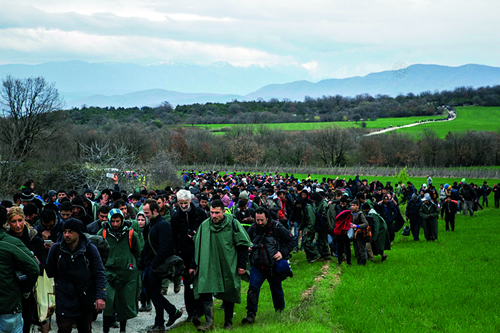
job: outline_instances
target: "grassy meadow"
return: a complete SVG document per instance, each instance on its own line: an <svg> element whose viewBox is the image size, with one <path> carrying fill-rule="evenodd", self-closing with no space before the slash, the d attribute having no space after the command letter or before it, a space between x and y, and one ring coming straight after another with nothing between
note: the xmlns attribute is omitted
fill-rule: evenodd
<svg viewBox="0 0 500 333"><path fill-rule="evenodd" d="M479 107L474 106L470 107L457 107L457 117L455 120L447 122L437 122L425 124L417 126L400 129L396 130L400 132L419 133L428 128L434 129L440 138L444 138L448 132L463 132L469 130L478 130L498 132L500 131L500 107Z"/></svg>
<svg viewBox="0 0 500 333"><path fill-rule="evenodd" d="M319 122L297 123L278 123L262 124L269 128L289 131L316 130L333 125L344 128L351 127L361 127L361 121L358 122L350 121L344 122ZM416 117L394 118L381 118L374 121L366 121L366 128L373 129L389 128L392 124L393 127L414 123L423 120L442 118L444 116L429 116L427 117ZM208 130L216 133L221 131L225 128L229 128L237 126L248 126L245 124L200 124L193 126ZM182 125L185 127L191 127L191 125Z"/></svg>
<svg viewBox="0 0 500 333"><path fill-rule="evenodd" d="M406 128L399 129L395 130L399 132L419 133L426 128L432 128L438 133L439 137L444 138L448 132L464 131L472 129L477 130L493 131L497 132L500 131L500 107L483 107L472 106L468 107L457 107L457 118L449 122L434 122ZM361 127L361 122L348 121L346 122L323 122L262 124L265 126L274 129L279 129L287 131L294 131L315 130L327 127L333 125L344 128L353 127ZM374 121L366 121L366 129L380 129L405 125L412 124L422 120L438 119L444 116L419 116L417 117L389 118L381 118ZM224 130L236 126L248 126L245 124L201 124L193 126L211 131L215 134L225 134ZM186 124L182 127L192 127L190 124Z"/></svg>
<svg viewBox="0 0 500 333"><path fill-rule="evenodd" d="M368 262L366 266L357 266L353 251L353 265L349 267L345 263L338 269L336 260L308 264L302 251L293 255L291 261L294 277L283 282L286 308L282 313L275 313L268 284L264 283L261 290L256 323L250 326L243 326L240 321L246 314L246 292L249 284L242 281L242 304L236 305L233 326L235 332L417 332L500 332L500 317L496 285L500 263L498 236L495 231L500 217L500 210L494 208L493 195L489 195L489 208L475 213L474 217L457 215L455 232L446 232L444 221L439 219L438 241L426 242L421 229L419 242L415 242L411 236L405 237L398 231L386 262L382 264L380 256L375 257L375 263ZM188 322L175 327L172 332L196 332L195 327ZM223 321L223 310L215 310L215 328L222 331ZM410 178L414 184L424 183L426 178ZM435 178L434 183L451 183L452 180ZM377 177L384 183L389 180L394 183L394 177ZM490 186L497 183L499 179L488 179ZM469 179L466 181L482 183L482 179ZM221 301L215 300L215 309L221 305ZM310 175L320 180L324 175ZM376 177L368 177L369 182ZM296 174L300 178L307 176Z"/></svg>

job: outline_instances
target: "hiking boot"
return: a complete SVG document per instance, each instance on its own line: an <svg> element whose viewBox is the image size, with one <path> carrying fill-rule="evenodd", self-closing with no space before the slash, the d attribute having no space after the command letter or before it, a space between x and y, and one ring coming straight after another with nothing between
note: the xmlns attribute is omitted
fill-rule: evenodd
<svg viewBox="0 0 500 333"><path fill-rule="evenodd" d="M385 256L382 256L382 262L385 262L387 259L388 255L386 253Z"/></svg>
<svg viewBox="0 0 500 333"><path fill-rule="evenodd" d="M253 312L247 312L247 316L246 317L242 319L242 324L253 324L255 322L255 318L256 314Z"/></svg>
<svg viewBox="0 0 500 333"><path fill-rule="evenodd" d="M174 284L174 293L179 293L181 289L181 285L180 284L176 284L175 286Z"/></svg>
<svg viewBox="0 0 500 333"><path fill-rule="evenodd" d="M309 261L309 263L313 263L319 260L321 257L319 254L317 257Z"/></svg>
<svg viewBox="0 0 500 333"><path fill-rule="evenodd" d="M298 247L295 247L293 250L293 252L294 254L298 252L299 251Z"/></svg>
<svg viewBox="0 0 500 333"><path fill-rule="evenodd" d="M152 310L152 305L151 301L148 301L146 304L146 310L144 310L148 312Z"/></svg>
<svg viewBox="0 0 500 333"><path fill-rule="evenodd" d="M138 310L140 312L144 312L148 310L146 310L146 306L145 304L141 304L141 305Z"/></svg>
<svg viewBox="0 0 500 333"><path fill-rule="evenodd" d="M204 326L200 326L196 329L199 331L206 331L213 330L214 326L214 321L213 323L214 315L213 301L209 301L207 302L203 302L202 307L203 314L205 315L206 322Z"/></svg>
<svg viewBox="0 0 500 333"><path fill-rule="evenodd" d="M326 261L331 259L331 256L325 256L321 257L322 260Z"/></svg>
<svg viewBox="0 0 500 333"><path fill-rule="evenodd" d="M182 315L182 311L178 310L176 310L176 311L173 315L169 315L169 319L167 323L166 324L167 327L173 325L177 319L181 317Z"/></svg>
<svg viewBox="0 0 500 333"><path fill-rule="evenodd" d="M192 315L192 322L194 326L198 326L202 324L201 323L200 316L196 313Z"/></svg>
<svg viewBox="0 0 500 333"><path fill-rule="evenodd" d="M224 323L224 329L227 330L231 330L233 329L232 324L232 322L226 322L228 323Z"/></svg>
<svg viewBox="0 0 500 333"><path fill-rule="evenodd" d="M165 327L163 326L155 325L151 327L150 326L147 330L147 333L164 333L165 331Z"/></svg>

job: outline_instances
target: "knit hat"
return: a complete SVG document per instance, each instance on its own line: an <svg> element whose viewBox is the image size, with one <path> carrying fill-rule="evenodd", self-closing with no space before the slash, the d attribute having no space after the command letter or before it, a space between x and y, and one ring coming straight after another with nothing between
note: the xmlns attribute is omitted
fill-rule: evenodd
<svg viewBox="0 0 500 333"><path fill-rule="evenodd" d="M69 229L74 231L78 233L81 233L83 228L83 223L79 220L74 218L70 218L66 220L65 219L63 226L63 228L64 230Z"/></svg>
<svg viewBox="0 0 500 333"><path fill-rule="evenodd" d="M21 202L22 201L26 201L24 202L32 201L35 197L36 196L32 193L29 193L29 191L24 190L20 197Z"/></svg>
<svg viewBox="0 0 500 333"><path fill-rule="evenodd" d="M124 216L120 209L116 208L112 208L108 214L108 221L111 221L111 218L116 215L120 215L122 219L122 223L124 219Z"/></svg>

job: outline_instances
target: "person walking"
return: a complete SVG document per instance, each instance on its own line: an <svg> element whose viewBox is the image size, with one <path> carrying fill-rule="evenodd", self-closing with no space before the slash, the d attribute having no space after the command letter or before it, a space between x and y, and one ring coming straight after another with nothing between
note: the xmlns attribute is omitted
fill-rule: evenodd
<svg viewBox="0 0 500 333"><path fill-rule="evenodd" d="M241 275L246 274L246 265L248 257L248 249L252 244L247 233L233 215L224 213L225 207L221 200L217 199L211 203L209 218L202 222L194 238L195 245L194 264L188 272L194 276L194 296L201 304L206 320L205 325L197 328L202 332L214 329L213 297L223 300L224 312L224 329L231 329L234 307L235 303L241 303Z"/></svg>
<svg viewBox="0 0 500 333"><path fill-rule="evenodd" d="M21 333L23 330L22 305L22 301L27 294L32 290L37 280L39 273L39 264L36 258L20 239L7 234L6 228L0 227L0 300L0 332L11 333ZM5 207L0 206L0 225L4 225L7 221L7 211ZM22 276L26 278L22 286L17 279L16 270Z"/></svg>
<svg viewBox="0 0 500 333"><path fill-rule="evenodd" d="M439 214L437 206L431 199L429 193L425 193L423 200L424 201L420 209L420 215L422 218L424 231L424 235L427 241L434 241L438 239L438 224L437 219Z"/></svg>
<svg viewBox="0 0 500 333"><path fill-rule="evenodd" d="M146 217L150 222L149 234L145 238L145 244L141 255L141 259L139 269L144 270L144 277L143 282L145 290L152 301L155 308L155 316L154 325L147 330L151 333L165 332L164 310L168 313L169 319L166 325L169 326L173 325L176 320L182 316L182 311L179 310L164 297L161 292L162 282L162 277L155 271L157 267L166 261L164 260L174 254L174 250L172 238L172 229L169 223L160 214L160 209L157 201L153 199L148 199L144 202L143 211Z"/></svg>
<svg viewBox="0 0 500 333"><path fill-rule="evenodd" d="M294 239L290 232L279 222L271 220L269 212L264 207L259 207L256 211L255 216L256 222L249 228L248 233L253 244L249 251L251 252L250 259L251 268L250 273L250 283L247 295L247 315L242 321L243 324L250 324L254 323L258 307L260 289L264 281L267 280L271 290L274 308L276 312L282 311L285 306L284 294L281 281L287 277L277 273L276 262L282 260L287 260L291 257L290 254L294 247Z"/></svg>
<svg viewBox="0 0 500 333"><path fill-rule="evenodd" d="M105 266L107 283L106 287L107 293L106 306L103 313L103 332L108 333L113 321L113 314L117 313L117 320L120 324L120 332L125 332L126 328L127 320L137 316L137 305L136 296L138 292L138 286L137 279L141 272L137 269L137 264L141 256L140 242L137 233L131 228L130 223L125 223L123 214L120 209L114 208L108 214L108 222L104 222L104 227L98 233L99 236L103 236L109 244L110 250Z"/></svg>
<svg viewBox="0 0 500 333"><path fill-rule="evenodd" d="M79 333L86 333L91 332L91 325L93 308L99 311L105 309L106 291L106 278L104 268L98 250L82 232L84 227L82 222L74 218L70 218L64 221L63 240L53 245L48 254L46 269L47 277L53 277L55 281L56 307L56 320L59 333L70 333L75 323Z"/></svg>

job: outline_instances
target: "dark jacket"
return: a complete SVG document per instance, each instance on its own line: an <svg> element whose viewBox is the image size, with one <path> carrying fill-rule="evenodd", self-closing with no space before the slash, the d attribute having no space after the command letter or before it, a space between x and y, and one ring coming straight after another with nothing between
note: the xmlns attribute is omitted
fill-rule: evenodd
<svg viewBox="0 0 500 333"><path fill-rule="evenodd" d="M64 221L63 221L58 215L54 224L50 230L50 235L48 239L48 240L52 240L53 244L62 240L63 228ZM39 223L35 228L40 236L42 235L43 231L48 230L42 223Z"/></svg>
<svg viewBox="0 0 500 333"><path fill-rule="evenodd" d="M443 217L443 215L450 216L454 216L456 213L458 209L458 206L456 201L455 201L449 200L451 201L444 201L442 204L441 213L441 217Z"/></svg>
<svg viewBox="0 0 500 333"><path fill-rule="evenodd" d="M149 266L154 270L169 257L174 254L174 250L171 225L160 215L155 218L150 220L150 229L148 235L144 235L144 247L141 255L141 259L139 267L142 270Z"/></svg>
<svg viewBox="0 0 500 333"><path fill-rule="evenodd" d="M86 226L86 232L91 235L97 235L98 231L101 230L102 226L102 222L98 219L97 220L91 223Z"/></svg>
<svg viewBox="0 0 500 333"><path fill-rule="evenodd" d="M387 224L392 223L393 223L396 218L398 212L397 212L396 208L393 203L390 200L387 205L384 205L384 203L379 204L379 210L380 214L386 222Z"/></svg>
<svg viewBox="0 0 500 333"><path fill-rule="evenodd" d="M412 221L417 221L421 220L420 213L419 213L422 202L420 198L415 194L412 198L408 201L406 209L406 214L405 212L406 217Z"/></svg>
<svg viewBox="0 0 500 333"><path fill-rule="evenodd" d="M20 239L23 243L34 255L38 260L40 262L39 266L40 270L40 274L43 274L43 269L45 269L46 261L46 257L47 255L44 247L44 243L41 237L39 237L37 232L34 228L28 227L26 223L25 225L22 237L18 237L9 229L8 234L16 238Z"/></svg>
<svg viewBox="0 0 500 333"><path fill-rule="evenodd" d="M250 260L251 265L261 270L271 270L274 266L275 261L272 257L279 251L282 255L283 259L289 259L291 251L294 247L294 238L288 230L280 223L271 220L265 227L260 227L255 223L248 229L248 233L253 245Z"/></svg>
<svg viewBox="0 0 500 333"><path fill-rule="evenodd" d="M81 294L84 290L91 295L95 292L95 300L100 299L106 300L106 282L105 271L98 250L83 233L80 233L79 245L71 252L64 241L54 244L51 248L48 255L46 270L48 277L54 277L55 284L56 304L56 314L70 317L77 317L82 315L84 311L81 307Z"/></svg>
<svg viewBox="0 0 500 333"><path fill-rule="evenodd" d="M194 206L191 202L190 210L186 212L179 208L174 213L171 218L172 234L175 252L183 259L187 266L192 261L194 254L194 242L193 240L194 234L198 229L200 225L207 217L205 212L202 208Z"/></svg>
<svg viewBox="0 0 500 333"><path fill-rule="evenodd" d="M23 293L16 280L15 270L21 270L27 276L27 289L31 289L36 283L39 273L39 269L38 264L35 258L28 248L18 239L7 234L6 230L2 227L0 231L0 315L17 313L21 313L21 301L23 297Z"/></svg>

